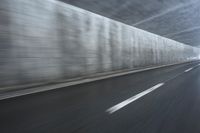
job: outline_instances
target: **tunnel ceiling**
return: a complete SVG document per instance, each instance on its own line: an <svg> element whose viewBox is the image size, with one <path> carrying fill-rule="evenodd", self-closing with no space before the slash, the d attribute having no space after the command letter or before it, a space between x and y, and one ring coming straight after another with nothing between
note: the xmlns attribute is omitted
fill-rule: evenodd
<svg viewBox="0 0 200 133"><path fill-rule="evenodd" d="M60 0L67 3L93 12L122 22L153 33L184 43L189 45L194 46L200 47L200 0Z"/></svg>

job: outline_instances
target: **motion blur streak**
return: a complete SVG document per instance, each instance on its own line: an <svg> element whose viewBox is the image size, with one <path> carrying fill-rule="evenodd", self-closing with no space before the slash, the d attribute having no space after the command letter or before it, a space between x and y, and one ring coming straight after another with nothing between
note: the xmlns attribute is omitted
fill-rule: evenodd
<svg viewBox="0 0 200 133"><path fill-rule="evenodd" d="M126 2L121 0L64 0L60 1L54 0L0 0L0 133L134 133L200 133L200 94L199 90L200 86L200 49L197 45L200 41L198 43L199 34L192 36L182 38L180 42L159 35L164 35L176 38L181 34L197 30L198 34L200 8L200 2L193 0L127 0ZM131 25L136 24L137 28Z"/></svg>
<svg viewBox="0 0 200 133"><path fill-rule="evenodd" d="M106 73L118 71L138 69L148 67L157 66L196 60L199 57L200 49L193 47L171 40L162 37L124 24L67 4L58 1L40 0L33 0L29 1L25 0L2 0L0 6L0 17L2 18L0 22L1 30L0 38L1 46L0 81L1 91L6 91L8 87L18 85L41 83L46 83L86 77L98 73Z"/></svg>
<svg viewBox="0 0 200 133"><path fill-rule="evenodd" d="M105 110L122 101L142 92L158 83L160 83L178 75L188 69L197 65L197 63L179 65L132 74L93 82L54 90L36 94L28 95L0 101L0 128L2 133L75 133L130 133L134 132L139 133L199 133L200 129L199 125L200 121L199 91L200 81L200 68L199 66L192 70L179 76L174 79L169 81L159 88L117 111L111 115L105 112Z"/></svg>

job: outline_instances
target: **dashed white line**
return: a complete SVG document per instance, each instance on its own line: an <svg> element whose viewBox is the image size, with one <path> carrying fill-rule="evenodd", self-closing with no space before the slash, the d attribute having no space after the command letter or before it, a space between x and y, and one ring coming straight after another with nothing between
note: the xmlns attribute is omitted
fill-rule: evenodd
<svg viewBox="0 0 200 133"><path fill-rule="evenodd" d="M138 94L132 97L131 97L128 99L110 108L105 111L110 114L111 114L115 112L129 104L132 103L132 102L137 100L138 99L151 92L164 85L164 83L160 83L156 85Z"/></svg>
<svg viewBox="0 0 200 133"><path fill-rule="evenodd" d="M192 70L194 68L190 68L186 70L183 72L188 72Z"/></svg>
<svg viewBox="0 0 200 133"><path fill-rule="evenodd" d="M200 64L197 65L193 67L197 67L200 66Z"/></svg>
<svg viewBox="0 0 200 133"><path fill-rule="evenodd" d="M119 110L129 104L144 96L153 91L164 85L166 83L160 83L156 85L138 94L132 97L131 97L128 99L118 104L117 104L110 108L105 111L110 114L111 114ZM184 72L188 72L192 70L193 69L195 68L193 67L191 68L190 68L184 71ZM196 65L199 66L200 66L200 64Z"/></svg>

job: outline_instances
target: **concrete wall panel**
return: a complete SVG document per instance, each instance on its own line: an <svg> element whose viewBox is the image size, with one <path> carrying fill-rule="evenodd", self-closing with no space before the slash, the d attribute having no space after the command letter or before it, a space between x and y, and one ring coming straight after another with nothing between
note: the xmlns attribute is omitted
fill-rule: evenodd
<svg viewBox="0 0 200 133"><path fill-rule="evenodd" d="M104 72L116 71L117 70L136 69L145 67L156 66L167 64L178 63L196 59L199 57L200 49L182 44L136 28L124 24L66 4L57 1L51 0L1 0L0 5L0 74L0 87L41 82L48 82L57 80L68 79Z"/></svg>

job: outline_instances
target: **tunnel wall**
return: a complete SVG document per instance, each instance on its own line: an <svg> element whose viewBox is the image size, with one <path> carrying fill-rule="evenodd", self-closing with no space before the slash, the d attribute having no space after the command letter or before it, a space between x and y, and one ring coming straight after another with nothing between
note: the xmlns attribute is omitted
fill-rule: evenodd
<svg viewBox="0 0 200 133"><path fill-rule="evenodd" d="M158 66L168 64L179 63L196 59L199 55L200 50L196 48L186 45L177 42L127 25L81 9L65 4L51 0L1 0L0 3L0 65L0 86L2 87L6 86L44 82L48 82L65 79L70 79L98 73L103 73L121 70L135 69L154 66Z"/></svg>

